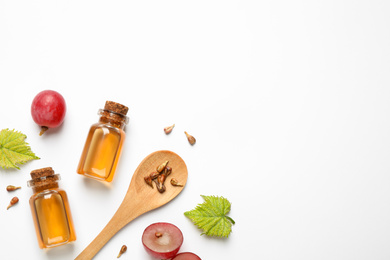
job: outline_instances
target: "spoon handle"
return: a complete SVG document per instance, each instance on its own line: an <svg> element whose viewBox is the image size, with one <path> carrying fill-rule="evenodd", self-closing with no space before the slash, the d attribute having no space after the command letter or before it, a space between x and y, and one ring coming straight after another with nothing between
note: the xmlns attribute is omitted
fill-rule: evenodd
<svg viewBox="0 0 390 260"><path fill-rule="evenodd" d="M115 214L112 218L99 234L75 259L76 260L89 260L93 258L110 239L121 229L136 217L136 216L132 217L131 219L127 219L127 221L126 221L117 214Z"/></svg>

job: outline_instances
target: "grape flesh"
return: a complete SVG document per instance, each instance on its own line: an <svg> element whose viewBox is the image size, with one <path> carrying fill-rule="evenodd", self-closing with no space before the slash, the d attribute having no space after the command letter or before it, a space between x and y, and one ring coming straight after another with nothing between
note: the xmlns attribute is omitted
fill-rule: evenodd
<svg viewBox="0 0 390 260"><path fill-rule="evenodd" d="M173 258L171 259L173 260L200 260L202 259L193 253L189 252L185 252L183 253L178 254Z"/></svg>
<svg viewBox="0 0 390 260"><path fill-rule="evenodd" d="M31 114L34 121L36 123L42 127L49 128L55 128L61 125L64 120L66 112L66 105L65 100L62 95L55 91L51 90L44 90L36 95L32 102L31 109Z"/></svg>
<svg viewBox="0 0 390 260"><path fill-rule="evenodd" d="M156 258L163 259L170 259L176 255L180 248L183 242L183 237L182 233L179 228L172 224L163 222L160 222L149 225L145 230L142 236L142 242L147 253Z"/></svg>

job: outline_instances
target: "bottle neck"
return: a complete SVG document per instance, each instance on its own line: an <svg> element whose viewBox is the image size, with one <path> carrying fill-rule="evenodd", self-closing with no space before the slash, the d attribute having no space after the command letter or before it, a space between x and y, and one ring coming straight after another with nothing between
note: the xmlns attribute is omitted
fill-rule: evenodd
<svg viewBox="0 0 390 260"><path fill-rule="evenodd" d="M122 114L116 113L108 110L100 109L98 113L100 116L99 123L107 124L123 130L128 122L128 117Z"/></svg>
<svg viewBox="0 0 390 260"><path fill-rule="evenodd" d="M36 186L32 187L33 192L36 193L37 193L47 190L59 188L58 182L52 182L52 183L40 185L41 186Z"/></svg>
<svg viewBox="0 0 390 260"><path fill-rule="evenodd" d="M58 182L60 179L60 174L54 174L54 171L50 168L42 168L44 169L39 169L31 172L32 180L27 182L28 187L31 187L34 193L41 192L45 190L54 189L60 187L58 186Z"/></svg>

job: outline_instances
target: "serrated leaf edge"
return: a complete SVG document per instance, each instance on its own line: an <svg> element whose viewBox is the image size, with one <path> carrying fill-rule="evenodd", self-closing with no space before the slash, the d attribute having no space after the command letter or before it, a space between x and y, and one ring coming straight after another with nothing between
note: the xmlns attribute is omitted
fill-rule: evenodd
<svg viewBox="0 0 390 260"><path fill-rule="evenodd" d="M231 207L231 203L227 199L222 196L212 196L214 195L209 196L201 195L205 202L199 204L193 209L189 211L184 212L184 215L190 219L199 229L203 230L202 235L212 236L219 237L228 237L232 231L231 227L236 223L231 217L225 215L230 212ZM214 207L211 209L219 209L213 204L216 204L212 202L218 199L222 199L223 203L222 207L223 211L216 214L215 211L210 214L215 216L210 218L216 219L216 222L212 224L210 228L206 231L205 228L206 224L210 224L209 222L203 220L208 218L205 216L200 216L199 214L195 215L198 211L211 212L209 208L203 207L209 203ZM222 221L226 221L226 225L223 225L223 230L215 233L211 231ZM201 224L203 222L208 222L205 224ZM226 226L228 227L226 232ZM227 205L224 204L227 203Z"/></svg>
<svg viewBox="0 0 390 260"><path fill-rule="evenodd" d="M0 138L3 131L11 132L7 138L0 143L0 147L1 151L3 149L9 151L14 152L7 147L2 144L8 144L15 141L15 140L20 139L20 142L24 142L24 144L22 145L18 145L22 148L26 149L26 153L23 155L29 157L28 159L23 159L21 160L16 163L22 165L31 160L37 159L41 159L37 156L36 156L34 152L32 152L31 148L28 143L24 141L27 137L27 136L21 132L14 129L10 130L7 128L5 129L0 130ZM7 161L11 166L7 166L0 165L2 169L6 169L15 168L20 170L20 167L11 161L5 152L3 151L4 156ZM17 135L13 137L14 134L18 134ZM21 136L16 136L19 135ZM0 140L1 142L1 137Z"/></svg>

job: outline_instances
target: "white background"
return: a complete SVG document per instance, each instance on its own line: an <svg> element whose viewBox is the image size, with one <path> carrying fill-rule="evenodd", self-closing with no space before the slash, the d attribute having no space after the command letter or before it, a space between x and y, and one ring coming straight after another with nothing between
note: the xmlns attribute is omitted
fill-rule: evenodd
<svg viewBox="0 0 390 260"><path fill-rule="evenodd" d="M189 179L183 192L170 203L138 218L121 230L100 252L95 259L114 259L123 243L129 247L121 259L151 259L142 248L141 237L143 230L151 223L165 221L177 225L185 236L181 251L193 251L203 259L262 259L266 260L303 259L345 260L350 259L390 259L390 118L390 1L353 0L301 1L262 0L244 1L233 0L99 1L0 1L0 129L9 128L24 132L32 149L41 159L27 163L18 170L0 170L0 259L73 259L91 242L113 215L125 194L134 170L144 157L157 150L166 149L176 152L185 160L189 171ZM48 250L39 250L28 203L32 190L26 186L30 171L51 165L62 176L61 187L67 191L78 237L76 243ZM89 127L98 120L97 111L107 99L128 105L130 122L126 129L127 136L118 170L110 188L76 174L76 168ZM182 214L203 201L200 195L224 196L232 202L230 215L236 221L229 239L207 238ZM39 138L39 128L32 120L30 113L31 100L43 89L52 89L61 93L66 100L68 109L64 124ZM185 137L184 130L198 138L196 145L190 146ZM22 189L10 194L4 189L8 184L23 185ZM16 195L21 201L7 212L9 200ZM177 125L168 137L163 132L163 128L173 123Z"/></svg>

